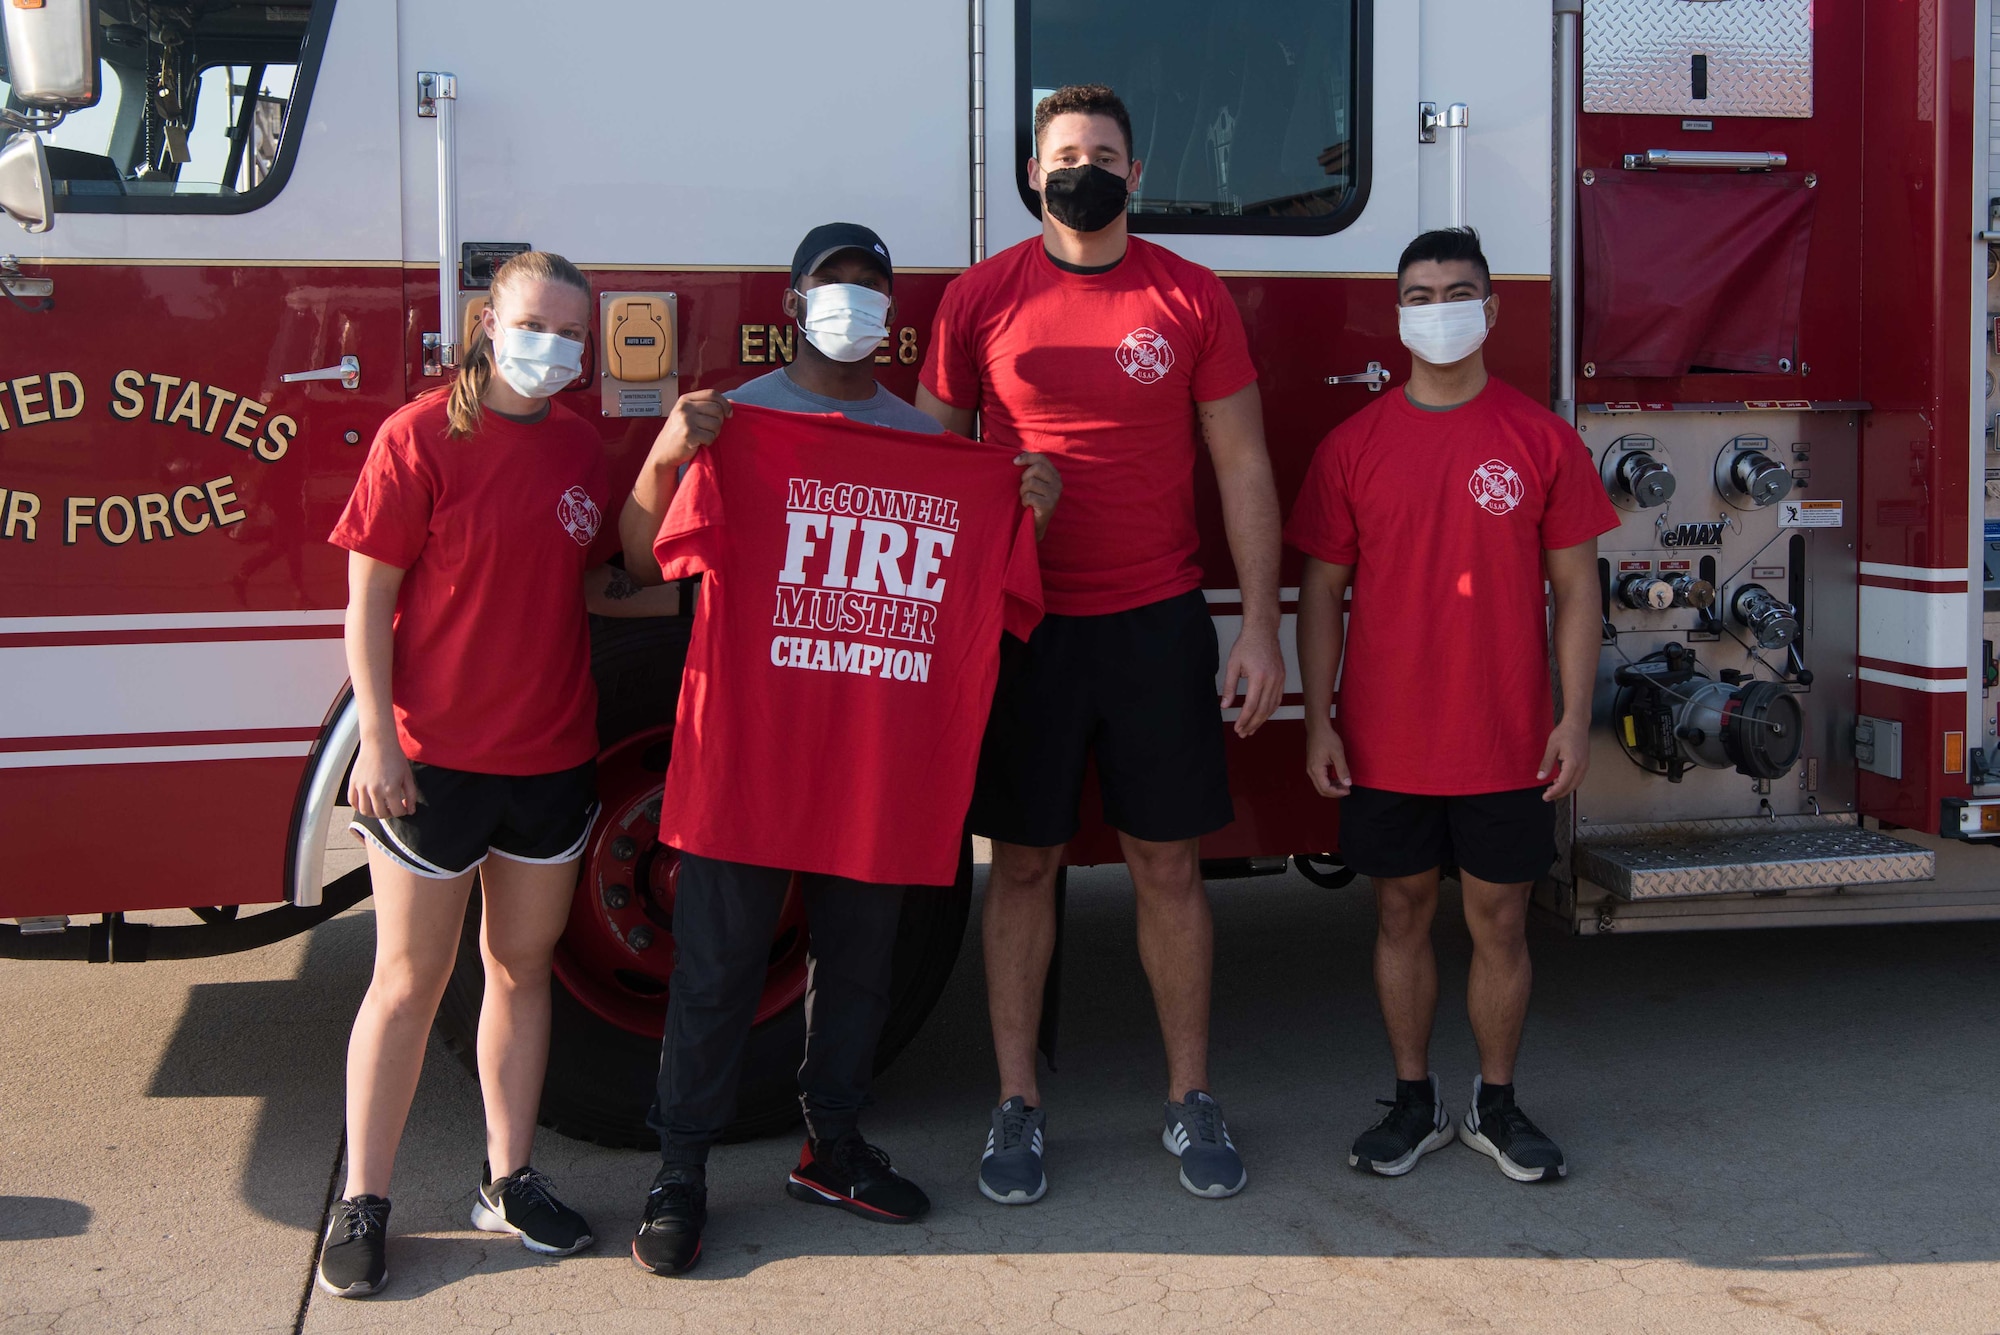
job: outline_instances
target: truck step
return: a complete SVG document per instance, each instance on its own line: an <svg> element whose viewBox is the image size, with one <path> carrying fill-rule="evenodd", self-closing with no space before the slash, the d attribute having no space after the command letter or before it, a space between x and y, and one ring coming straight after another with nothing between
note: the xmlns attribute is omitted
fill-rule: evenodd
<svg viewBox="0 0 2000 1335"><path fill-rule="evenodd" d="M1930 880L1936 875L1936 852L1881 832L1859 828L1853 816L1836 815L1618 826L1579 832L1574 863L1577 876L1629 901L1695 897Z"/></svg>

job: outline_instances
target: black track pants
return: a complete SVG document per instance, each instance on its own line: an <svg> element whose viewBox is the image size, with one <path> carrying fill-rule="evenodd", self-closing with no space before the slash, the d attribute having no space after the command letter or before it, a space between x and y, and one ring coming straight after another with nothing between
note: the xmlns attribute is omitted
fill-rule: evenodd
<svg viewBox="0 0 2000 1335"><path fill-rule="evenodd" d="M743 1056L767 972L774 933L792 872L682 853L674 917L677 958L671 983L656 1102L648 1121L661 1136L662 1158L668 1164L699 1165L734 1116ZM832 1140L854 1127L869 1092L877 1043L889 1010L892 960L904 889L819 874L800 875L811 945L806 1007L807 1039L799 1079L809 1135Z"/></svg>

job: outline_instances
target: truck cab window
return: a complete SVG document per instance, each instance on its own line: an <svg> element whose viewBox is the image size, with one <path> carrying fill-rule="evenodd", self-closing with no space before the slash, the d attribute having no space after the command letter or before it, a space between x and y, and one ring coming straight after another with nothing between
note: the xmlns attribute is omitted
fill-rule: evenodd
<svg viewBox="0 0 2000 1335"><path fill-rule="evenodd" d="M1370 0L1259 0L1257 4L1217 5L1205 0L1025 0L1017 6L1018 164L1033 156L1032 119L1036 104L1058 86L1081 83L1107 83L1121 96L1133 117L1134 154L1145 162L1143 177L1129 204L1134 231L1329 234L1357 217L1366 198ZM1038 207L1020 164L1017 183L1031 210Z"/></svg>
<svg viewBox="0 0 2000 1335"><path fill-rule="evenodd" d="M45 136L58 212L240 212L259 207L282 189L304 120L303 109L331 14L332 0L297 5L101 0L99 40L101 98L96 106L71 115ZM4 76L4 56L0 56L0 95L18 107Z"/></svg>

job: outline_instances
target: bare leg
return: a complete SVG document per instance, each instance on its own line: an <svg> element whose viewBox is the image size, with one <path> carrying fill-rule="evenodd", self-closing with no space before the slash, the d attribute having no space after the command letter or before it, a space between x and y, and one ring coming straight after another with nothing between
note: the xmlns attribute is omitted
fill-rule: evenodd
<svg viewBox="0 0 2000 1335"><path fill-rule="evenodd" d="M1373 959L1378 995L1398 1079L1422 1081L1429 1073L1428 1051L1438 996L1437 969L1430 935L1439 893L1439 872L1436 868L1413 876L1374 880L1378 911L1378 931Z"/></svg>
<svg viewBox="0 0 2000 1335"><path fill-rule="evenodd" d="M1495 884L1461 873L1464 913L1474 947L1468 985L1468 1014L1480 1056L1481 1078L1487 1084L1511 1085L1531 990L1532 968L1524 932L1531 884Z"/></svg>
<svg viewBox="0 0 2000 1335"><path fill-rule="evenodd" d="M374 972L351 1033L347 1071L347 1176L343 1194L387 1196L395 1155L419 1078L428 1034L454 963L473 873L443 881L419 877L387 857L371 841L368 850L377 938Z"/></svg>
<svg viewBox="0 0 2000 1335"><path fill-rule="evenodd" d="M580 863L542 864L515 861L494 853L482 865L481 880L484 899L481 939L485 984L478 1030L477 1054L486 1119L488 1158L495 1181L529 1165L547 1061L550 1030L550 968L553 950L567 923Z"/></svg>
<svg viewBox="0 0 2000 1335"><path fill-rule="evenodd" d="M982 929L990 1016L999 1075L1001 1103L1018 1095L1030 1107L1040 1105L1035 1056L1043 993L1055 939L1054 885L1064 846L1034 847L995 842L984 904Z"/></svg>
<svg viewBox="0 0 2000 1335"><path fill-rule="evenodd" d="M1213 927L1210 906L1199 866L1199 841L1195 839L1162 843L1142 840L1120 832L1119 838L1135 888L1138 950L1153 994L1165 1048L1169 1101L1179 1101L1191 1090L1209 1089L1207 1063L1213 959Z"/></svg>

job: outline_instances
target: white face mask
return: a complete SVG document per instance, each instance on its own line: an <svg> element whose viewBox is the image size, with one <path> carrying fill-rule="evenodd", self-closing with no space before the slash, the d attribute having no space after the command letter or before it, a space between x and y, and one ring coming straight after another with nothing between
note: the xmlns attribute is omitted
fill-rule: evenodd
<svg viewBox="0 0 2000 1335"><path fill-rule="evenodd" d="M871 288L854 284L830 284L806 290L800 296L805 309L799 323L810 343L829 358L844 363L858 362L871 355L888 335L886 320L892 298Z"/></svg>
<svg viewBox="0 0 2000 1335"><path fill-rule="evenodd" d="M512 328L501 328L494 342L492 356L496 370L514 390L526 397L540 399L551 397L580 374L584 343L553 334Z"/></svg>
<svg viewBox="0 0 2000 1335"><path fill-rule="evenodd" d="M1489 298L1484 301L1458 301L1399 307L1399 330L1401 341L1418 359L1433 365L1448 365L1466 358L1483 344L1487 335L1486 308Z"/></svg>

